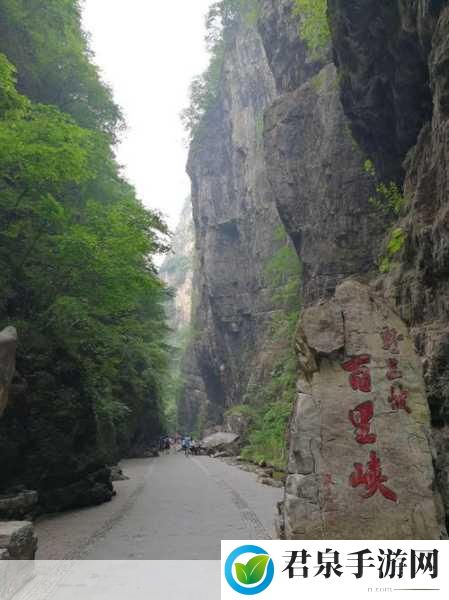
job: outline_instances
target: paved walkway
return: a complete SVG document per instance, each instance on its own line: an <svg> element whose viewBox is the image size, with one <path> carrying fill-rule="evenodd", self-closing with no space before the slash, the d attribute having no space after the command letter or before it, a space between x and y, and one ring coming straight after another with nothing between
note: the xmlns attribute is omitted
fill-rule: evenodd
<svg viewBox="0 0 449 600"><path fill-rule="evenodd" d="M41 520L36 526L39 543L38 558L42 560L66 559L113 560L218 560L220 556L220 539L267 539L274 536L273 524L276 504L281 498L282 490L258 484L255 475L220 461L204 457L186 457L178 454L154 459L124 461L121 466L131 480L116 483L117 497L110 503L97 507L72 512Z"/></svg>

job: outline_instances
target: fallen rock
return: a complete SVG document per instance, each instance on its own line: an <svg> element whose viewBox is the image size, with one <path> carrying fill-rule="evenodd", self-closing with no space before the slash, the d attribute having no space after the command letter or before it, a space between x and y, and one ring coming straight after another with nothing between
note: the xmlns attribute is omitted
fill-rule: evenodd
<svg viewBox="0 0 449 600"><path fill-rule="evenodd" d="M111 474L111 478L112 482L129 480L130 478L125 475L124 474L121 468L117 466L112 466L111 468L110 466Z"/></svg>
<svg viewBox="0 0 449 600"><path fill-rule="evenodd" d="M282 488L285 486L284 485L281 481L277 481L269 477L258 477L257 481L261 484L276 488Z"/></svg>
<svg viewBox="0 0 449 600"><path fill-rule="evenodd" d="M200 445L208 450L215 450L218 452L225 451L231 447L239 438L239 435L237 434L225 432L217 432L213 434L204 438Z"/></svg>
<svg viewBox="0 0 449 600"><path fill-rule="evenodd" d="M82 479L61 487L43 490L40 494L39 499L39 503L43 511L50 513L77 508L98 505L111 500L113 496L113 487L111 479L111 473L109 468L105 467L96 470L88 474Z"/></svg>
<svg viewBox="0 0 449 600"><path fill-rule="evenodd" d="M34 491L29 491L25 490L17 493L13 493L0 495L0 520L7 520L11 519L20 520L26 518L31 518L36 513L38 505L38 493Z"/></svg>
<svg viewBox="0 0 449 600"><path fill-rule="evenodd" d="M228 458L231 456L229 452L223 451L221 452L220 452L212 454L212 457L217 459L224 458Z"/></svg>
<svg viewBox="0 0 449 600"><path fill-rule="evenodd" d="M8 522L0 522L0 550L7 552L11 560L34 560L37 547L37 539L34 533L32 522L22 521L10 521ZM5 553L3 552L4 557L6 557Z"/></svg>

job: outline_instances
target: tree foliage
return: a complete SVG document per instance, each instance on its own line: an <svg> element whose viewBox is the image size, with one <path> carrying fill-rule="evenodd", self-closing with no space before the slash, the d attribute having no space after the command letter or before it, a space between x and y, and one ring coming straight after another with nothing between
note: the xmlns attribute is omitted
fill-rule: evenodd
<svg viewBox="0 0 449 600"><path fill-rule="evenodd" d="M275 233L275 241L278 245L278 249L266 265L265 275L272 290L272 299L278 309L272 318L271 327L271 348L265 348L265 352L270 352L274 358L269 378L265 381L249 388L246 404L231 410L243 413L249 424L246 444L241 453L244 457L257 463L262 461L280 469L285 469L287 458L287 431L296 393L297 371L297 362L294 347L294 339L301 306L301 289L302 271L299 259L285 231L284 226L280 226Z"/></svg>
<svg viewBox="0 0 449 600"><path fill-rule="evenodd" d="M152 257L166 250L167 229L159 214L144 208L130 185L121 178L111 145L121 124L120 113L90 60L86 39L80 28L79 4L74 0L0 0L0 144L0 328L13 323L19 332L18 370L28 384L27 399L32 407L27 424L28 445L36 446L36 477L43 481L42 468L47 474L82 453L90 453L89 461L111 460L143 436L156 436L164 426L161 400L168 364L167 329L163 305L167 292L159 279Z"/></svg>
<svg viewBox="0 0 449 600"><path fill-rule="evenodd" d="M295 12L300 18L300 23L299 27L301 37L305 42L311 53L313 58L320 58L330 43L330 31L327 18L327 0L295 0Z"/></svg>
<svg viewBox="0 0 449 600"><path fill-rule="evenodd" d="M260 8L259 0L221 0L212 4L206 16L206 45L210 55L209 67L200 75L194 78L190 87L190 104L181 114L181 119L190 141L194 139L199 130L203 117L218 99L220 80L224 63L225 53L225 48L232 38L232 34L237 23L242 20L249 26L254 24L257 20Z"/></svg>
<svg viewBox="0 0 449 600"><path fill-rule="evenodd" d="M72 115L81 126L102 131L114 137L122 123L122 117L119 109L113 101L110 89L100 80L97 67L92 63L92 54L89 49L87 36L81 29L81 9L79 0L0 0L0 49L17 68L18 78L18 90L33 101L56 106L66 113Z"/></svg>

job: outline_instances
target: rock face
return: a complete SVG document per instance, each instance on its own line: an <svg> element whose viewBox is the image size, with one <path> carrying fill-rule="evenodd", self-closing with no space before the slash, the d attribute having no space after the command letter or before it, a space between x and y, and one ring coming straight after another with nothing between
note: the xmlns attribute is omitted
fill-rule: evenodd
<svg viewBox="0 0 449 600"><path fill-rule="evenodd" d="M443 4L432 0L374 2L367 0L348 2L344 0L328 0L335 60L339 70L343 106L351 121L354 135L367 155L372 157L383 181L403 181L402 162L411 146L415 144L420 129L430 117L432 110L432 100L428 84L428 65L427 60L437 4Z"/></svg>
<svg viewBox="0 0 449 600"><path fill-rule="evenodd" d="M446 2L423 0L408 3L397 0L388 4L365 2L365 9L357 13L354 3L329 0L330 18L345 110L352 123L353 133L359 144L370 152L384 181L396 176L404 188L406 207L396 226L401 227L406 237L405 246L391 272L383 278L384 294L397 306L401 316L409 326L418 352L423 358L425 383L432 419L437 450L437 478L449 513L449 497L447 483L449 471L448 442L449 405L447 401L449 374L448 350L449 346L448 271L448 236L447 199L449 195L448 159L449 137L449 44L449 9ZM382 164L392 159L393 170ZM388 19L390 14L397 15L395 20ZM373 93L382 88L386 94Z"/></svg>
<svg viewBox="0 0 449 600"><path fill-rule="evenodd" d="M256 28L242 21L237 23L227 46L218 101L205 117L200 131L192 145L188 163L188 172L192 181L192 200L196 239L197 267L194 280L193 347L187 352L184 371L188 379L180 409L184 422L191 423L195 420L216 425L222 422L225 409L243 402L251 380L256 383L261 350L269 338L269 327L276 304L273 300L273 290L266 278L265 267L279 244L275 241L276 230L281 225L267 181L263 156L263 113L276 95L275 81L267 61L261 38Z"/></svg>
<svg viewBox="0 0 449 600"><path fill-rule="evenodd" d="M444 3L428 0L380 2L328 0L336 68L325 54L321 60L310 60L297 32L298 23L289 0L261 0L257 31L241 21L227 47L218 104L207 113L189 157L196 242L197 266L194 276L194 340L184 362L188 380L182 405L185 414L212 425L223 424L223 410L244 401L253 382L263 381L264 353L269 335L270 316L278 310L265 279L263 266L275 250L272 233L282 220L303 266L302 294L305 308L297 334L299 393L290 433L290 452L285 500L281 510L280 529L285 537L311 539L403 538L430 539L446 534L440 494L433 489L448 490L449 467L446 410L449 337L447 323L447 201L448 25ZM362 166L367 157L374 160L379 181L404 183L410 210L397 225L395 215L377 210L369 200L375 185ZM379 277L378 257L393 225L401 227L408 234L401 261L388 276ZM430 416L441 428L432 437ZM426 359L423 380L422 363L413 343ZM413 144L418 147L403 161Z"/></svg>
<svg viewBox="0 0 449 600"><path fill-rule="evenodd" d="M191 201L189 197L186 202L180 217L179 223L173 238L172 251L163 263L160 270L161 277L169 287L175 291L175 296L168 308L168 315L170 327L176 331L184 328L189 325L191 317L191 309L194 251L194 234Z"/></svg>
<svg viewBox="0 0 449 600"><path fill-rule="evenodd" d="M7 558L11 560L34 560L35 555L37 548L37 539L34 534L33 527L30 522L22 521L9 521L0 523L0 549L7 551Z"/></svg>
<svg viewBox="0 0 449 600"><path fill-rule="evenodd" d="M298 34L299 19L294 13L294 0L261 0L261 17L258 23L258 28L262 39L269 64L275 79L277 90L281 93L293 91L317 74L323 65L323 60L314 60L310 58L305 44Z"/></svg>
<svg viewBox="0 0 449 600"><path fill-rule="evenodd" d="M334 298L303 312L297 338L300 369L299 393L290 436L290 455L284 507L281 512L284 535L290 539L438 539L445 528L442 506L434 492L434 473L430 440L430 421L420 363L406 327L383 299L375 296L366 285L353 281L346 281L337 288Z"/></svg>
<svg viewBox="0 0 449 600"><path fill-rule="evenodd" d="M9 327L0 332L0 418L2 417L8 403L9 395L9 387L13 379L15 372L15 361L17 342L17 333L14 327Z"/></svg>
<svg viewBox="0 0 449 600"><path fill-rule="evenodd" d="M335 68L329 64L312 79L294 91L280 97L266 113L265 126L265 149L268 174L279 213L301 259L303 267L303 300L307 304L332 294L336 285L349 275L367 273L374 268L379 244L384 234L385 227L379 214L368 201L373 192L372 184L362 167L364 159L350 135L347 119L344 115L339 98Z"/></svg>

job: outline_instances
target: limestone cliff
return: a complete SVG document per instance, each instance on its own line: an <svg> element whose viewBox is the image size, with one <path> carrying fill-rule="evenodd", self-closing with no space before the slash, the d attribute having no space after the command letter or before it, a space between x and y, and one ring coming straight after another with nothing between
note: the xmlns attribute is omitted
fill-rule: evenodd
<svg viewBox="0 0 449 600"><path fill-rule="evenodd" d="M191 202L189 197L185 203L176 229L174 233L172 248L170 253L161 266L160 275L163 280L173 292L174 296L167 308L170 327L176 331L181 330L190 324L191 314L192 287L194 252L194 235Z"/></svg>
<svg viewBox="0 0 449 600"><path fill-rule="evenodd" d="M193 347L187 354L185 364L187 382L181 405L182 419L189 427L200 417L203 424L221 424L225 409L244 402L249 386L264 378L269 370L269 359L263 360L263 349L269 339L271 317L276 308L271 287L264 270L278 245L274 235L281 223L269 189L263 158L263 123L264 111L276 96L276 84L268 63L260 35L254 26L239 20L227 42L218 100L203 120L202 127L191 147L187 170L192 180L192 199L195 228L197 267L194 278Z"/></svg>
<svg viewBox="0 0 449 600"><path fill-rule="evenodd" d="M276 250L272 234L282 221L302 265L302 300L304 308L296 336L298 390L289 433L289 457L285 500L280 509L280 533L291 538L437 538L446 534L440 492L448 493L446 440L442 429L431 435L431 422L445 424L447 328L445 293L446 267L447 129L447 11L441 2L349 2L328 0L333 46L313 60L300 38L292 0L260 0L257 28L240 20L226 49L218 102L207 113L191 149L188 168L192 183L197 262L194 277L193 339L185 360L187 383L180 409L186 422L222 423L226 409L247 399L253 382L268 381L273 374L272 348L267 362L272 314L284 309L274 301L262 267ZM410 211L400 217L371 200L381 184L403 184ZM379 264L393 227L407 235L402 257L387 275L380 276ZM368 158L374 162L377 178L363 166ZM403 166L405 155L415 143L419 143ZM434 472L435 439L440 448ZM426 357L424 378L419 354Z"/></svg>
<svg viewBox="0 0 449 600"><path fill-rule="evenodd" d="M375 162L383 181L397 176L404 190L405 205L395 226L402 230L405 240L404 248L395 258L390 272L383 277L379 284L409 327L422 361L427 395L431 411L434 438L438 451L436 461L439 484L449 511L449 416L447 399L449 330L448 293L448 238L447 201L449 196L448 159L449 137L449 8L446 1L422 0L414 2L366 2L360 11L351 3L329 0L330 20L337 64L340 74L342 100L356 139Z"/></svg>

